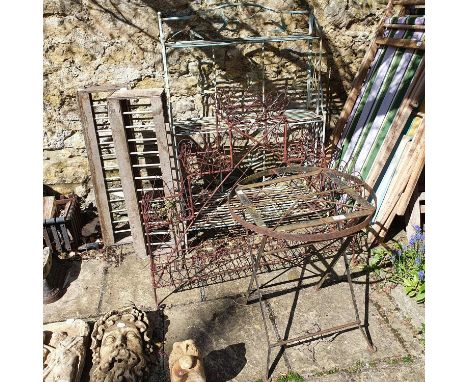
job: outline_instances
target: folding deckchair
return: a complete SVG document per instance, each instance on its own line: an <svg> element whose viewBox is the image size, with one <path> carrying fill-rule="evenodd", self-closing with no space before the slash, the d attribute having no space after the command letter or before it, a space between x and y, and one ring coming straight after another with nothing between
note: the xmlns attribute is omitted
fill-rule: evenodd
<svg viewBox="0 0 468 382"><path fill-rule="evenodd" d="M384 233L401 207L397 208L398 196L404 193L411 172L420 172L420 168L408 166L420 153L416 148L421 145L424 125L420 120L415 120L419 105L423 99L424 85L424 62L425 16L405 14L409 5L423 5L425 1L398 1L404 7L399 16L391 16L395 2L390 1L387 7L386 17L379 25L376 36L369 49L354 82L350 93L331 137L331 142L334 147L334 159L331 165L350 173L358 173L369 185L373 186L377 194L378 208L371 234L371 240ZM414 13L414 8L408 10Z"/></svg>

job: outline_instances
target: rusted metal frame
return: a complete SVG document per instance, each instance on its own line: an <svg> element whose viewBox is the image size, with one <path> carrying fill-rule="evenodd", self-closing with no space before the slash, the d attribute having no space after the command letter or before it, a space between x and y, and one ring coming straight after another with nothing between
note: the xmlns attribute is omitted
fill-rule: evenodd
<svg viewBox="0 0 468 382"><path fill-rule="evenodd" d="M211 281L217 283L222 281L213 281L219 278L229 277L230 279L244 277L239 275L249 270L251 275L252 263L239 262L246 257L240 252L234 259L225 257L225 250L218 252L210 252L210 256L206 257L202 255L195 257L204 262L198 272L191 276L181 274L183 270L180 265L176 267L175 271L170 268L182 260L175 255L172 258L165 262L158 261L159 267L156 264L156 260L161 258L153 255L151 258L153 263L155 264L151 271L155 272L158 271L153 278L153 285L157 288L167 286L172 286L178 289L173 292L183 289L191 284L198 282L202 282L206 283ZM269 256L268 259L264 257L261 266L267 271L267 267L281 267L278 269L284 269L285 263L296 264L297 262L296 255L279 256L279 253L288 253L299 249L306 246L302 244L284 248L280 248L264 252L264 256ZM192 268L193 259L188 257L184 266L187 271ZM170 280L161 280L165 275L169 276ZM217 270L212 270L214 266ZM270 259L274 256L275 260ZM226 268L227 264L231 267ZM237 262L234 265L233 261Z"/></svg>
<svg viewBox="0 0 468 382"><path fill-rule="evenodd" d="M327 329L320 330L310 334L299 336L286 340L278 341L272 344L271 343L271 347L276 347L290 345L293 343L303 342L312 340L314 338L331 334L344 331L358 327L360 327L360 321L351 321L351 322L340 325L335 326Z"/></svg>
<svg viewBox="0 0 468 382"><path fill-rule="evenodd" d="M318 217L321 218L329 212L335 209L331 206L334 205L344 207L350 207L349 205L335 200L330 200L323 198L314 198L301 197L293 195L287 200L290 201L297 200L305 204L310 207L310 202L318 205L322 204L321 209L315 211L311 211ZM269 207L272 203L276 203L276 197L284 196L279 193L268 193L269 199L256 200L255 207ZM303 214L295 214L296 217L304 216L308 216L311 212L307 212ZM359 211L354 209L353 212ZM238 190L238 194L242 190ZM275 205L279 208L278 204ZM314 196L316 194L311 194ZM258 194L255 195L258 197Z"/></svg>
<svg viewBox="0 0 468 382"><path fill-rule="evenodd" d="M336 262L342 254L343 256L346 270L347 280L350 290L350 294L355 315L356 320L342 324L333 326L313 333L302 335L287 339L282 338L277 334L277 341L271 343L267 321L268 319L265 313L265 308L263 299L264 293L262 292L258 278L258 270L259 260L263 255L264 244L268 236L264 235L262 240L262 244L257 255L252 272L252 278L247 293L247 303L248 303L252 285L255 281L256 291L256 296L259 303L267 341L267 350L266 371L264 381L269 381L270 373L270 362L272 349L276 347L287 347L294 346L313 339L320 336L343 332L343 331L355 328L359 328L368 346L369 351L373 352L377 351L370 339L366 334L360 319L353 286L345 251L352 239L351 235L346 238L334 260ZM311 255L305 257L302 271L299 282L297 293L300 292L305 267ZM325 276L332 271L333 263L327 270L319 283L319 289L322 284Z"/></svg>
<svg viewBox="0 0 468 382"><path fill-rule="evenodd" d="M282 226L276 229L279 231L286 231L317 226L330 223L335 223L338 221L344 221L365 216L373 209L371 208L364 208L356 210L356 205L352 206L353 210L354 211L348 212L344 215L329 217L324 217L319 214L320 211L326 212L330 212L330 206L321 210L307 211L300 213L296 212L294 215L295 218L305 217L309 217L311 213L315 215L316 219L312 221L308 220L297 223ZM264 206L270 206L273 200L269 199L260 202L257 200L255 206L254 206L242 190L237 190L237 195L242 205L246 206L246 211L251 216L255 223L255 224L265 226L264 222L259 211L255 207ZM341 205L350 208L350 205L325 199L305 200L303 198L292 196L289 200L302 202L311 207L308 202L312 201L326 204L330 203L331 204ZM262 220L262 224L258 223Z"/></svg>
<svg viewBox="0 0 468 382"><path fill-rule="evenodd" d="M238 189L240 190L245 189L249 189L254 188L258 186L262 186L262 187L277 183L278 182L278 178L277 178L270 180L266 180L262 182L257 182L245 184L239 184L237 188ZM323 173L324 169L322 168L316 168L309 171L308 170L307 175L317 175L321 173ZM304 173L298 173L300 174L286 176L288 177L282 179L286 180L301 179L304 177Z"/></svg>
<svg viewBox="0 0 468 382"><path fill-rule="evenodd" d="M53 218L54 222L53 224L49 225L48 226L51 232L52 232L52 236L54 240L55 249L60 252L61 252L62 248L61 247L61 241L56 228L55 225L55 218Z"/></svg>
<svg viewBox="0 0 468 382"><path fill-rule="evenodd" d="M257 146L263 148L268 148L275 155L277 155L280 160L285 157L284 151L282 155L274 151L268 146L273 144L266 138L274 132L276 126L272 126L267 129L267 120L260 121L256 121L251 125L263 124L263 129L257 126L256 131L263 131L261 136L259 140L250 133L244 131L236 127L236 123L231 121L228 122L228 126L233 130L240 134L241 136L249 141L253 141ZM232 141L230 146L231 150L231 158L233 155L233 143ZM232 131L230 135L232 138Z"/></svg>
<svg viewBox="0 0 468 382"><path fill-rule="evenodd" d="M64 242L64 246L67 251L71 251L71 247L70 240L68 234L67 229L65 225L65 219L61 217L56 219L61 222L59 224L59 225L62 236Z"/></svg>
<svg viewBox="0 0 468 382"><path fill-rule="evenodd" d="M352 240L350 235L349 237L345 238L342 243L336 254L328 264L325 259L320 255L318 250L315 251L320 260L325 267L325 270L317 283L314 287L317 291L322 288L324 282L331 273L338 279L338 276L334 269L335 264L337 263L341 255L346 256L345 252Z"/></svg>
<svg viewBox="0 0 468 382"><path fill-rule="evenodd" d="M343 257L347 279L350 290L351 297L355 314L356 321L363 336L368 346L368 350L371 352L375 352L377 349L373 344L369 336L365 332L359 316L359 312L357 304L353 285L352 280L350 273L350 266L347 258L344 252Z"/></svg>
<svg viewBox="0 0 468 382"><path fill-rule="evenodd" d="M146 255L146 248L143 231L143 223L140 214L140 210L131 162L124 121L122 112L124 112L122 103L126 101L121 98L113 98L111 95L108 99L109 118L112 131L112 136L114 141L117 160L121 176L121 181L125 199L133 241L133 246L138 256L143 257Z"/></svg>
<svg viewBox="0 0 468 382"><path fill-rule="evenodd" d="M191 222L188 224L187 229L188 231L192 227L198 217L202 214L203 210L217 192L223 185L233 172L237 169L239 165L252 151L258 147L258 144L251 146L245 151L243 155L239 160L237 164L223 179L210 194L205 202L201 206ZM231 191L236 186L248 169L245 169L233 186L232 184ZM220 202L229 196L227 192L219 202Z"/></svg>
<svg viewBox="0 0 468 382"><path fill-rule="evenodd" d="M201 208L202 211L203 209L214 195L219 188L219 184L218 186L215 190L214 192L209 191L211 195L210 195L208 200L205 202ZM221 182L224 183L227 178L226 176ZM232 172L231 170L230 175ZM231 160L233 159L232 157Z"/></svg>
<svg viewBox="0 0 468 382"><path fill-rule="evenodd" d="M251 279L249 283L247 294L247 301L248 301L253 283L254 278L256 283L257 288L257 292L259 292L259 286L257 278L257 274L259 265L263 255L264 255L264 250L267 238L270 235L264 235L255 261ZM257 214L253 205L247 197L240 198L241 203L248 208L247 211L251 216L254 220L255 224L261 227L267 227L259 214ZM283 219L292 211L296 204L292 204L283 214L272 230L274 230L279 227ZM261 294L259 294L258 297L260 302L261 298Z"/></svg>
<svg viewBox="0 0 468 382"><path fill-rule="evenodd" d="M238 193L238 195L240 200L243 205L247 207L246 211L252 218L256 224L263 227L267 227L262 218L260 214L258 214L255 208L248 198L244 194L242 199ZM290 214L297 205L297 202L295 202L283 213L281 217L276 223L275 227L273 227L273 230L277 229L285 218ZM263 253L264 248L263 246L262 253Z"/></svg>
<svg viewBox="0 0 468 382"><path fill-rule="evenodd" d="M368 214L363 221L351 227L345 228L338 233L334 232L329 232L306 234L307 233L298 234L286 232L250 223L243 219L233 208L231 200L235 193L234 189L229 193L228 200L228 207L233 219L246 228L257 233L274 237L281 240L302 241L322 241L334 239L341 236L347 236L359 231L368 225L375 211L375 207L363 199L364 205L368 204ZM248 185L248 182L258 178L270 175L275 175L283 174L287 172L303 172L307 177L307 170L304 168L300 169L297 167L286 167L263 171L246 178L241 182ZM362 183L359 179L347 174L342 174L334 170L326 169L330 174L338 174L346 179L354 181L356 183ZM375 195L372 189L364 183L360 186L369 193L369 197L375 202ZM335 222L343 220L342 216L337 216L333 221ZM278 178L278 181L283 181L287 178ZM328 220L317 225L327 224Z"/></svg>
<svg viewBox="0 0 468 382"><path fill-rule="evenodd" d="M351 186L343 184L340 186L332 190L319 191L311 193L306 197L296 196L295 194L291 194L289 198L292 199L297 198L302 201L307 202L318 201L323 200L329 203L340 205L346 205L338 201L327 200L323 199L316 199L316 197L330 195L330 193L338 193L353 192L356 198L359 198L359 204L365 207L370 207L369 202L361 197L359 195L352 191L354 187L358 187L363 186L364 182ZM274 189L268 189L263 192L269 196L282 196L280 188L277 193ZM244 190L248 192L253 189L243 186L242 189L239 185L236 190ZM289 181L289 179L283 178ZM269 181L265 181L266 184ZM258 185L262 185L259 182ZM278 180L276 178L276 183Z"/></svg>
<svg viewBox="0 0 468 382"><path fill-rule="evenodd" d="M340 187L340 191L348 193L348 195L352 197L355 201L364 207L370 208L374 208L370 202L362 197L356 192L352 189L357 185L365 187L366 184L363 182L346 187L346 183L341 180L336 174L337 173L330 172L326 172L326 175L334 182Z"/></svg>

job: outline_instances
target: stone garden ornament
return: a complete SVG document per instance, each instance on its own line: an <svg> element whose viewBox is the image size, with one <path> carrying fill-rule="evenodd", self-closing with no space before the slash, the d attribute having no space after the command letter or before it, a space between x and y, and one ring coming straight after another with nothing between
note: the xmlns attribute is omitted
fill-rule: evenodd
<svg viewBox="0 0 468 382"><path fill-rule="evenodd" d="M43 327L43 382L80 382L82 371L84 366L90 330L88 324L81 320L72 319L62 322L48 324Z"/></svg>
<svg viewBox="0 0 468 382"><path fill-rule="evenodd" d="M169 357L170 379L171 382L206 382L206 379L200 353L193 340L189 339L181 342L175 342L171 353Z"/></svg>
<svg viewBox="0 0 468 382"><path fill-rule="evenodd" d="M119 311L114 310L106 314L95 323L91 336L92 340L91 349L93 353L92 359L93 365L91 372L91 382L100 382L123 381L129 382L146 380L149 370L149 357L153 350L148 333L149 326L147 317L145 313L137 308L133 306Z"/></svg>

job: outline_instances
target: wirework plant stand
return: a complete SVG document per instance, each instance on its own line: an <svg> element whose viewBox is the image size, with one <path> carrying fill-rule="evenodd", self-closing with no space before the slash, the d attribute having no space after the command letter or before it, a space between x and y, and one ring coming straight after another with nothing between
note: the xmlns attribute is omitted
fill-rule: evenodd
<svg viewBox="0 0 468 382"><path fill-rule="evenodd" d="M251 232L260 236L261 240L256 256L251 252L253 268L247 294L247 302L258 299L266 333L268 348L265 381L269 381L271 352L275 348L282 349L312 340L316 337L333 334L359 327L370 350L375 352L375 348L366 333L360 319L349 268L349 262L345 253L357 233L369 225L376 208L376 198L372 188L357 177L326 168L295 166L290 166L262 171L246 178L229 194L228 207L233 219ZM325 329L291 338L281 338L275 328L276 341L271 340L267 323L268 314L258 278L258 270L264 255L279 254L278 247L303 246L304 267L299 283L300 286L305 267L312 256L316 256L325 266L326 270L315 286L316 290L320 289L326 278L332 273L337 276L333 268L342 254L355 316L355 320ZM323 255L323 243L338 242L338 246L331 262L327 263Z"/></svg>

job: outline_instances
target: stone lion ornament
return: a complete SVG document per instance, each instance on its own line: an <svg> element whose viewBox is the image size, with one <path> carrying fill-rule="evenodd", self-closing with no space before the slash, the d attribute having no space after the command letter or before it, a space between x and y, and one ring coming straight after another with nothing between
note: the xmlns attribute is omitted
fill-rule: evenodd
<svg viewBox="0 0 468 382"><path fill-rule="evenodd" d="M200 352L193 340L189 339L181 342L175 342L171 353L169 357L170 379L171 382L206 382L205 373Z"/></svg>
<svg viewBox="0 0 468 382"><path fill-rule="evenodd" d="M149 325L147 317L145 313L134 306L119 311L113 310L106 314L95 323L91 336L92 342L91 346L93 366L91 372L91 382L107 382L122 381L129 382L146 380L149 370L149 357L153 350L148 333L149 331Z"/></svg>

